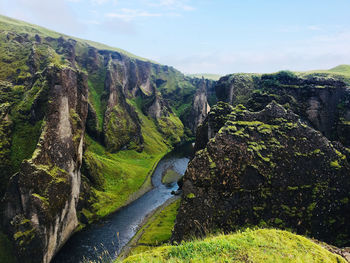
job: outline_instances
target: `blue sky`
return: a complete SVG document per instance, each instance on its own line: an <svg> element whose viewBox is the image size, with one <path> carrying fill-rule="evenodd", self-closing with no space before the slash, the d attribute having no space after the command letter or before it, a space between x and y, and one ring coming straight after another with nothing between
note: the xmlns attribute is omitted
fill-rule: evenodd
<svg viewBox="0 0 350 263"><path fill-rule="evenodd" d="M9 16L47 27L60 32L122 48L139 56L145 57L174 67L186 73L211 73L224 74L238 72L272 72L284 69L300 71L315 69L326 69L341 64L350 64L350 0L229 0L80 0L0 0L0 13Z"/></svg>

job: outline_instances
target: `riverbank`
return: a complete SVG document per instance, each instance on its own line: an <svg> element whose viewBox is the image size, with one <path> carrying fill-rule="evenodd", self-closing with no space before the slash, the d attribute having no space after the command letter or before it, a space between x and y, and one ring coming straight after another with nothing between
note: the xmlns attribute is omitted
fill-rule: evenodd
<svg viewBox="0 0 350 263"><path fill-rule="evenodd" d="M131 255L143 252L154 247L158 245L164 244L170 240L172 230L174 225L178 207L181 199L180 196L175 196L168 200L162 205L147 215L139 226L137 233L134 236L127 245L124 246L121 252L118 257L118 260L122 260Z"/></svg>
<svg viewBox="0 0 350 263"><path fill-rule="evenodd" d="M136 233L144 219L148 215L157 208L165 203L168 199L172 198L171 192L176 191L178 187L176 183L168 185L164 185L161 181L164 171L173 166L177 172L181 174L185 173L189 160L188 155L182 147L174 150L161 159L155 168L152 177L152 183L154 187L139 198L132 202L128 205L94 223L89 225L81 231L74 234L56 256L52 263L75 263L84 260L83 262L89 262L93 261L100 262L101 255L106 255L110 260L114 260L122 249L133 237Z"/></svg>

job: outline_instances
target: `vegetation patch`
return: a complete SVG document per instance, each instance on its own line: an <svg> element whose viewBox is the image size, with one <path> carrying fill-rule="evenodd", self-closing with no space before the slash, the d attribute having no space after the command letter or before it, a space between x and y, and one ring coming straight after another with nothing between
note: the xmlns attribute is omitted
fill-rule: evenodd
<svg viewBox="0 0 350 263"><path fill-rule="evenodd" d="M304 263L323 262L346 263L345 259L328 251L324 248L308 239L302 236L296 235L286 231L267 229L249 230L229 235L222 235L205 238L204 240L196 240L188 242L184 242L176 246L164 246L142 253L128 257L122 262L219 262L249 262L253 263L280 262L306 262Z"/></svg>
<svg viewBox="0 0 350 263"><path fill-rule="evenodd" d="M183 176L171 168L168 168L164 173L162 177L162 183L164 184L168 184L176 182Z"/></svg>
<svg viewBox="0 0 350 263"><path fill-rule="evenodd" d="M163 209L158 209L151 217L147 222L138 232L135 236L140 236L136 244L132 245L132 249L129 254L130 255L139 253L144 252L169 241L170 240L172 231L174 226L177 213L181 201L182 200L178 199Z"/></svg>
<svg viewBox="0 0 350 263"><path fill-rule="evenodd" d="M144 115L134 102L131 102L134 106L142 123L141 130L144 141L144 148L142 152L134 150L125 150L114 153L108 152L104 146L90 138L86 136L87 148L85 155L91 164L94 158L96 164L97 162L99 167L95 166L99 171L94 172L103 174L104 180L102 188L93 190L96 198L93 202L91 214L85 213L90 219L103 217L123 206L139 191L143 189L149 189L151 186L151 176L159 161L170 149L169 143L164 139L162 135L158 130L154 120Z"/></svg>

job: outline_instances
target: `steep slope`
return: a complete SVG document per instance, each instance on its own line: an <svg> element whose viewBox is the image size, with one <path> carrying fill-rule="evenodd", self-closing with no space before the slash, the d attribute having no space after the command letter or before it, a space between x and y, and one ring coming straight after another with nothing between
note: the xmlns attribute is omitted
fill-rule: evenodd
<svg viewBox="0 0 350 263"><path fill-rule="evenodd" d="M333 254L321 246L314 243L307 238L290 233L291 232L269 229L261 229L257 230L248 230L228 235L220 235L206 238L202 240L196 240L189 242L184 242L177 246L163 246L144 253L131 256L122 262L250 262L254 263L277 262L303 262L307 263L316 262L340 262L344 263L348 261L338 255Z"/></svg>
<svg viewBox="0 0 350 263"><path fill-rule="evenodd" d="M173 68L142 59L123 51L88 41L73 38L16 20L0 16L0 158L0 198L4 197L1 210L3 228L15 244L18 255L25 262L48 262L81 222L88 223L119 208L151 188L150 174L161 157L175 145L193 135L194 128L187 119L191 112L197 96L204 98L202 102L206 105L206 89L199 85L201 80L188 78ZM193 118L202 119L206 111L198 110Z"/></svg>
<svg viewBox="0 0 350 263"><path fill-rule="evenodd" d="M212 110L206 121L201 127L204 140L209 140L208 144L202 143L203 149L198 151L189 165L184 177L183 186L183 195L172 238L178 241L217 230L228 232L248 226L270 226L293 230L340 246L349 245L350 239L350 229L347 221L350 214L350 180L349 150L337 142L332 143L319 132L303 123L294 113L273 102L267 105L261 112L250 112L240 105L235 108L220 101Z"/></svg>

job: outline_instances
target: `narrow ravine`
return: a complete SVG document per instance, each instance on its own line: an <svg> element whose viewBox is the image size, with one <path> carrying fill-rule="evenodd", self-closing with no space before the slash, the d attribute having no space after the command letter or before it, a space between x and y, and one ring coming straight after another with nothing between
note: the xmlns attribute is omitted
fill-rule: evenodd
<svg viewBox="0 0 350 263"><path fill-rule="evenodd" d="M161 181L162 175L165 170L171 167L177 172L183 175L186 170L192 150L192 145L189 143L179 147L164 157L159 163L152 176L153 189L141 197L122 209L102 220L73 235L67 243L63 247L52 261L54 263L62 263L97 262L105 262L112 261L126 244L128 243L135 234L139 225L146 216L153 210L161 205L172 197L171 192L178 189L176 182L166 186Z"/></svg>

